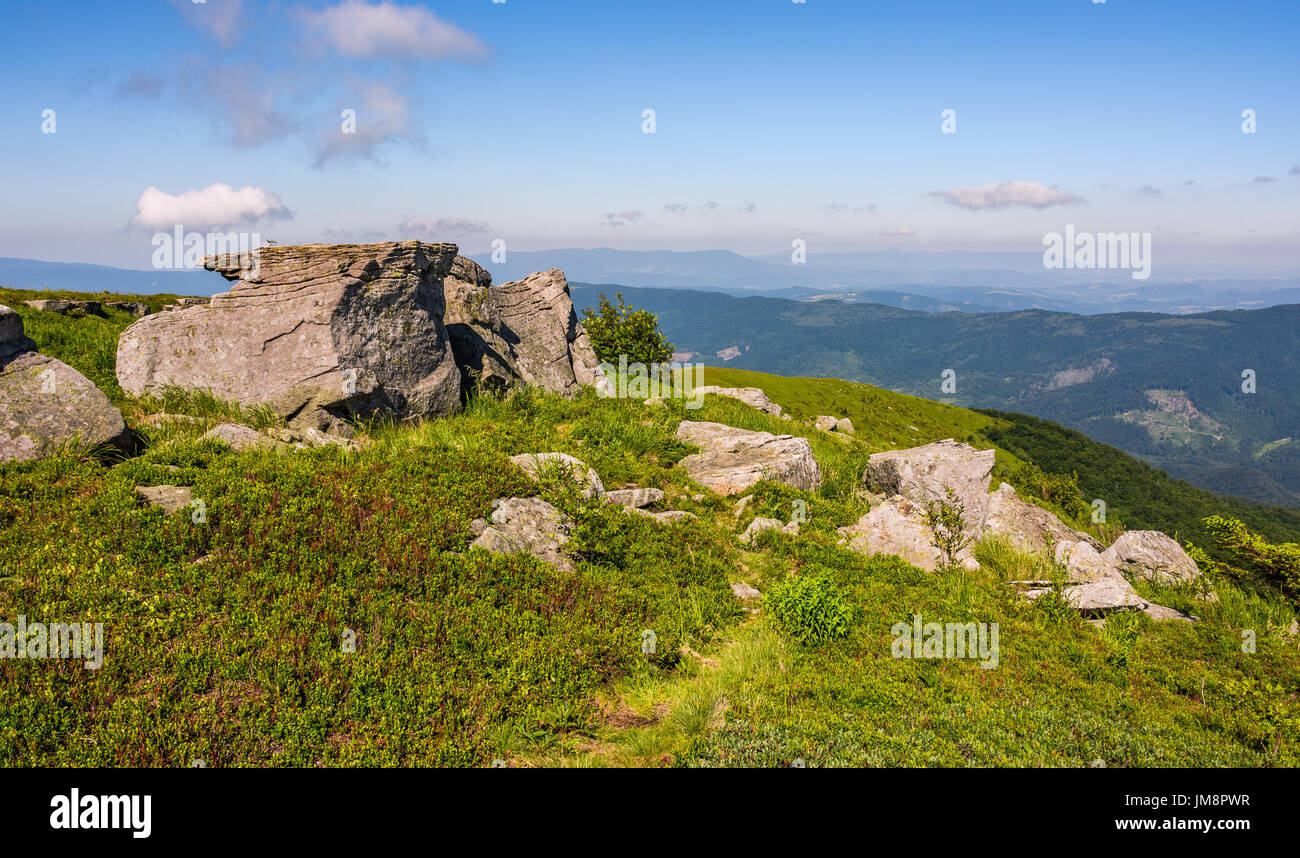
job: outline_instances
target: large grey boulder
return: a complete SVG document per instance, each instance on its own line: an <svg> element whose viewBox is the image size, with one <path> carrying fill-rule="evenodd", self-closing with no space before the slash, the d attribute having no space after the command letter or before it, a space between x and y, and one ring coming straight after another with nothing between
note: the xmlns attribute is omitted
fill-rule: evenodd
<svg viewBox="0 0 1300 858"><path fill-rule="evenodd" d="M738 494L763 479L779 482L804 490L815 491L823 478L807 438L738 429L718 423L681 421L675 434L676 439L700 446L702 452L685 457L680 464L696 482L722 495Z"/></svg>
<svg viewBox="0 0 1300 858"><path fill-rule="evenodd" d="M777 417L784 416L782 409L779 405L771 401L762 389L757 387L735 388L729 388L717 386L700 386L693 388L693 392L700 395L709 394L735 399L756 409Z"/></svg>
<svg viewBox="0 0 1300 858"><path fill-rule="evenodd" d="M869 490L887 496L900 495L924 507L932 501L946 501L948 488L964 507L964 517L969 533L977 532L982 526L989 503L989 478L995 463L994 450L978 450L966 444L948 439L914 448L872 454L863 475L863 482Z"/></svg>
<svg viewBox="0 0 1300 858"><path fill-rule="evenodd" d="M870 557L879 554L892 554L923 570L932 572L939 568L944 558L933 542L933 533L925 522L926 507L900 495L896 495L880 503L873 504L872 509L855 523L838 529L847 548ZM965 568L972 571L980 567L971 554L972 545L967 545L955 558Z"/></svg>
<svg viewBox="0 0 1300 858"><path fill-rule="evenodd" d="M589 340L578 319L563 272L557 269L532 274L521 280L493 286L490 273L471 260L457 257L445 282L447 309L445 319L456 358L467 380L491 387L507 387L520 383L541 387L570 397L583 385L603 386L605 382Z"/></svg>
<svg viewBox="0 0 1300 858"><path fill-rule="evenodd" d="M75 440L88 445L107 444L125 448L129 434L121 413L91 381L70 366L36 351L34 342L25 336L21 317L11 308L0 306L0 461L26 461L46 454L63 442Z"/></svg>
<svg viewBox="0 0 1300 858"><path fill-rule="evenodd" d="M1163 584L1173 584L1184 583L1200 577L1200 572L1195 562L1176 541L1160 531L1130 531L1123 533L1102 555L1119 570L1138 577L1151 579Z"/></svg>
<svg viewBox="0 0 1300 858"><path fill-rule="evenodd" d="M1020 499L1010 484L1003 483L989 496L982 526L982 536L1002 536L1022 550L1033 552L1056 550L1048 547L1065 542L1083 542L1095 549L1102 549L1101 544L1092 536L1072 529L1049 511Z"/></svg>
<svg viewBox="0 0 1300 858"><path fill-rule="evenodd" d="M292 426L325 429L339 426L349 414L390 413L400 418L447 414L461 407L461 381L444 324L443 282L456 258L457 246L406 241L363 245L313 245L265 247L253 253L205 257L204 266L235 282L230 291L213 297L211 303L148 316L126 329L118 340L117 377L124 391L136 395L159 392L168 385L205 390L243 404L266 403Z"/></svg>
<svg viewBox="0 0 1300 858"><path fill-rule="evenodd" d="M564 549L569 540L569 524L559 510L544 500L535 497L501 499L493 502L494 509L489 522L479 519L471 524L477 535L470 545L500 554L527 553L561 571L574 571L575 567L565 554Z"/></svg>

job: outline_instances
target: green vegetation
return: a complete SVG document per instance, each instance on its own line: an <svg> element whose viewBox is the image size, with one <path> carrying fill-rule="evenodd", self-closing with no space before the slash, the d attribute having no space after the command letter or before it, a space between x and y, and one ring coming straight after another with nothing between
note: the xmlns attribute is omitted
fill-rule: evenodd
<svg viewBox="0 0 1300 858"><path fill-rule="evenodd" d="M506 398L478 396L458 415L413 426L360 426L361 450L235 451L198 437L221 419L273 425L267 414L193 393L134 400L109 387L139 437L140 455L112 462L72 450L37 462L0 465L0 621L105 623L105 663L96 671L69 660L0 660L0 765L282 766L355 765L592 765L685 766L890 765L1235 766L1300 764L1297 729L1300 664L1291 603L1205 559L1216 602L1192 589L1139 584L1145 596L1199 615L1200 623L1156 622L1142 615L1096 629L1052 595L1025 602L1005 582L1060 577L1053 562L992 539L976 546L980 572L930 575L888 555L867 559L840 546L835 530L868 510L857 483L869 453L953 437L987 447L1018 422L845 382L708 370L706 384L761 386L796 418L786 422L719 396L695 411L676 398L654 407L587 393L572 401L526 389ZM559 572L529 556L500 556L469 548L472 520L491 515L493 499L540 491L506 457L551 450L571 453L595 468L609 488L637 485L663 489L663 507L693 512L697 518L666 525L583 499L570 479L547 478L539 493L570 516L574 572ZM701 493L675 464L692 450L672 434L683 418L807 436L826 476L817 493L759 482L738 515L734 499ZM977 659L891 658L892 628L919 615L927 622L999 624L998 666L986 668ZM129 319L51 318L20 308L38 345L90 375L110 372L117 335ZM1043 488L1037 501L1071 508L1068 473L1087 481L1090 467L1056 467L1006 437L996 448L999 472ZM134 496L135 485L189 486L205 512L165 514ZM734 538L756 515L792 520L804 516L798 535L767 530L749 547ZM819 414L849 416L858 430L852 437L818 431L805 420ZM742 604L730 591L740 581L759 589L762 600ZM1123 520L1140 521L1145 495L1135 494Z"/></svg>
<svg viewBox="0 0 1300 858"><path fill-rule="evenodd" d="M980 411L992 420L979 431L984 439L1052 474L1070 474L1076 478L1085 500L1102 499L1107 505L1108 517L1117 518L1133 529L1157 529L1183 540L1209 544L1209 535L1202 524L1206 518L1219 514L1231 515L1275 542L1300 542L1300 510L1258 505L1235 498L1216 495L1176 479L1142 461L1060 425L1029 416L996 411ZM1211 553L1223 559L1223 553L1212 546ZM1010 480L1019 490L1023 485Z"/></svg>
<svg viewBox="0 0 1300 858"><path fill-rule="evenodd" d="M589 307L583 310L583 323L598 358L603 361L617 362L622 355L630 363L637 362L648 365L667 362L672 355L672 344L661 334L657 316L645 310L630 307L625 304L621 293L617 294L617 306L613 305L602 291L599 297L599 307L594 313Z"/></svg>
<svg viewBox="0 0 1300 858"><path fill-rule="evenodd" d="M1134 312L1087 316L1037 310L996 313L919 312L872 304L743 297L681 289L625 288L629 301L658 315L662 329L682 349L710 358L724 348L740 349L728 366L789 376L833 376L961 405L1035 414L1152 461L1175 476L1212 491L1300 509L1300 445L1276 443L1295 434L1300 421L1300 305L1283 305L1261 310L1200 313L1181 316ZM953 369L957 387L949 394L940 387L944 369ZM594 286L574 288L576 302L588 300ZM1253 392L1242 390L1247 368L1255 372Z"/></svg>

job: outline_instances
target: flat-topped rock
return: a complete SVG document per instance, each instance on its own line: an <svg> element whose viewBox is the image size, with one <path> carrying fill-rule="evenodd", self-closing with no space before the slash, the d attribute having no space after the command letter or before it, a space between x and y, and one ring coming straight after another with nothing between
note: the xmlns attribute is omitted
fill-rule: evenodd
<svg viewBox="0 0 1300 858"><path fill-rule="evenodd" d="M117 377L124 390L134 395L158 392L168 386L209 390L218 396L244 404L265 403L292 425L328 429L343 423L348 415L386 412L402 418L447 414L461 407L460 379L444 324L443 282L456 257L456 245L408 241L361 245L314 245L265 247L253 253L206 257L203 266L236 281L229 292L214 296L209 304L147 316L126 329L118 340Z"/></svg>
<svg viewBox="0 0 1300 858"><path fill-rule="evenodd" d="M770 400L763 390L757 387L735 388L729 388L717 386L698 386L693 388L693 393L702 395L711 394L735 399L759 410L777 417L785 416L780 406Z"/></svg>
<svg viewBox="0 0 1300 858"><path fill-rule="evenodd" d="M779 482L808 491L815 491L821 484L822 474L806 438L739 429L718 423L682 421L674 434L677 439L700 446L702 452L685 457L680 464L696 482L722 495L738 494L763 479Z"/></svg>
<svg viewBox="0 0 1300 858"><path fill-rule="evenodd" d="M658 489L650 488L632 488L606 491L604 498L607 502L617 504L629 508L643 508L661 502L664 498L664 492Z"/></svg>
<svg viewBox="0 0 1300 858"><path fill-rule="evenodd" d="M134 492L140 497L152 505L162 508L165 514L169 515L189 506L193 503L192 489L184 486L161 485L159 486L141 486L135 487Z"/></svg>

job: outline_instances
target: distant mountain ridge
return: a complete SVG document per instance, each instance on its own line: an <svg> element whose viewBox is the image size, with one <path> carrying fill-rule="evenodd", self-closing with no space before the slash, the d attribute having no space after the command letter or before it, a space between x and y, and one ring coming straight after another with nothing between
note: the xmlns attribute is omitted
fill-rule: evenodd
<svg viewBox="0 0 1300 858"><path fill-rule="evenodd" d="M228 290L228 285L220 276L206 270L145 270L125 269L87 263L69 263L0 257L0 286L16 289L38 289L145 294L161 293L198 296L209 296Z"/></svg>
<svg viewBox="0 0 1300 858"><path fill-rule="evenodd" d="M964 406L1022 412L1052 420L1143 458L1197 486L1266 503L1300 506L1300 382L1300 305L1187 315L1127 313L1086 316L1038 310L991 314L925 313L872 304L794 301L763 297L741 298L695 291L623 288L627 302L656 312L675 349L705 363L792 376L838 377ZM615 287L574 286L575 306L594 306L598 293ZM1254 393L1244 392L1246 370L1253 371Z"/></svg>

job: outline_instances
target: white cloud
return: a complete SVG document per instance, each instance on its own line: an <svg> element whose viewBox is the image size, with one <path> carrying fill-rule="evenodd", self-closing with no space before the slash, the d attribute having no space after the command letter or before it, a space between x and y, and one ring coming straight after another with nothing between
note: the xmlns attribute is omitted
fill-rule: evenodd
<svg viewBox="0 0 1300 858"><path fill-rule="evenodd" d="M432 240L450 237L455 237L485 232L490 229L490 223L475 221L462 218L407 218L398 225L398 232L403 235L412 235L416 237Z"/></svg>
<svg viewBox="0 0 1300 858"><path fill-rule="evenodd" d="M247 186L236 190L222 182L199 190L189 190L176 195L169 194L152 186L142 192L137 202L137 214L130 219L130 225L152 228L170 228L180 224L187 228L214 227L256 222L261 219L290 219L294 217L277 195L261 188Z"/></svg>
<svg viewBox="0 0 1300 858"><path fill-rule="evenodd" d="M191 25L208 31L224 45L232 44L241 27L243 15L242 0L205 0L201 3L196 3L192 0L167 0L171 5L178 9L187 22Z"/></svg>
<svg viewBox="0 0 1300 858"><path fill-rule="evenodd" d="M481 59L488 55L487 47L474 35L438 18L431 10L418 6L401 6L387 0L374 4L353 0L346 0L338 5L318 11L301 10L299 14L309 37L319 39L344 56L356 59L411 60Z"/></svg>
<svg viewBox="0 0 1300 858"><path fill-rule="evenodd" d="M1049 187L1037 182L1013 181L998 183L989 183L979 187L961 188L944 191L935 191L930 195L941 197L953 205L973 210L991 209L1013 206L1027 206L1041 209L1054 205L1076 204L1084 202L1083 199L1056 188Z"/></svg>
<svg viewBox="0 0 1300 858"><path fill-rule="evenodd" d="M881 231L880 235L888 237L912 237L916 234L910 227L904 226L903 227Z"/></svg>

